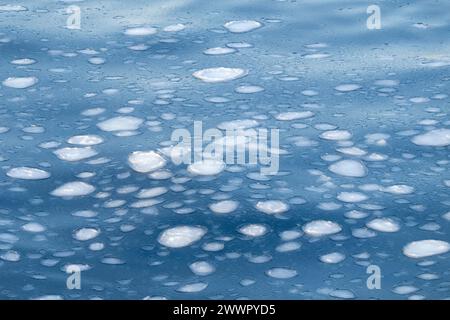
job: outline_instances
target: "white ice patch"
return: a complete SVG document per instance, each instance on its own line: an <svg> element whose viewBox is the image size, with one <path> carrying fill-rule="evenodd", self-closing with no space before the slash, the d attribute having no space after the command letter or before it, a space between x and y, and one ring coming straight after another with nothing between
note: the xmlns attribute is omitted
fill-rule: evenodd
<svg viewBox="0 0 450 320"><path fill-rule="evenodd" d="M403 286L398 286L393 289L392 291L397 294L404 295L410 294L415 292L419 289L413 286L405 285L401 285Z"/></svg>
<svg viewBox="0 0 450 320"><path fill-rule="evenodd" d="M303 226L303 230L307 235L315 237L319 237L334 234L340 232L342 229L339 224L336 223L331 221L321 220L316 220L310 222Z"/></svg>
<svg viewBox="0 0 450 320"><path fill-rule="evenodd" d="M198 261L189 265L190 270L195 274L201 276L206 276L213 273L215 271L215 267L211 264L205 261Z"/></svg>
<svg viewBox="0 0 450 320"><path fill-rule="evenodd" d="M227 214L232 212L236 210L238 206L239 203L237 201L229 200L224 200L222 201L216 202L210 205L209 207L212 212L219 214Z"/></svg>
<svg viewBox="0 0 450 320"><path fill-rule="evenodd" d="M135 117L131 116L119 116L112 118L108 119L97 124L98 128L99 128L103 131L109 132L120 131L133 131L138 129L145 120Z"/></svg>
<svg viewBox="0 0 450 320"><path fill-rule="evenodd" d="M248 71L243 69L237 68L216 67L218 68L208 68L197 71L193 73L194 77L201 80L205 82L212 83L224 82L234 80L246 76L248 73Z"/></svg>
<svg viewBox="0 0 450 320"><path fill-rule="evenodd" d="M444 241L438 240L422 240L418 241L415 241L408 244L403 248L403 254L411 258L422 258L446 253L446 252L450 251L450 243Z"/></svg>
<svg viewBox="0 0 450 320"><path fill-rule="evenodd" d="M265 235L268 231L267 227L261 224L248 224L239 228L238 230L240 233L250 237L259 237Z"/></svg>
<svg viewBox="0 0 450 320"><path fill-rule="evenodd" d="M175 24L167 26L163 28L163 31L168 32L178 32L183 30L187 27L183 24L177 23L179 24Z"/></svg>
<svg viewBox="0 0 450 320"><path fill-rule="evenodd" d="M165 166L166 160L161 156L157 153L153 151L137 151L130 154L128 158L128 163L133 170L137 172L144 173L148 173L159 169Z"/></svg>
<svg viewBox="0 0 450 320"><path fill-rule="evenodd" d="M266 271L266 275L273 278L280 279L287 279L295 277L297 275L297 271L293 269L276 267L278 268L273 268Z"/></svg>
<svg viewBox="0 0 450 320"><path fill-rule="evenodd" d="M331 131L326 131L321 134L320 137L320 138L328 140L336 141L343 140L347 140L351 138L353 136L352 135L349 131L345 130L329 130Z"/></svg>
<svg viewBox="0 0 450 320"><path fill-rule="evenodd" d="M168 189L165 187L155 187L153 188L143 189L139 191L139 193L135 196L140 199L143 198L150 198L157 197L164 194L168 192Z"/></svg>
<svg viewBox="0 0 450 320"><path fill-rule="evenodd" d="M9 77L2 82L3 86L18 89L24 89L30 87L34 85L39 81L36 77Z"/></svg>
<svg viewBox="0 0 450 320"><path fill-rule="evenodd" d="M62 185L51 192L51 195L59 197L69 197L84 196L89 194L95 191L95 187L91 185L84 182L76 181L72 182L70 182Z"/></svg>
<svg viewBox="0 0 450 320"><path fill-rule="evenodd" d="M9 177L18 179L31 180L36 180L45 179L50 177L50 173L46 171L40 169L28 167L18 167L10 169L7 173L6 173Z"/></svg>
<svg viewBox="0 0 450 320"><path fill-rule="evenodd" d="M255 207L257 210L262 212L266 214L280 214L285 212L289 210L289 205L279 200L269 200L265 201L258 201Z"/></svg>
<svg viewBox="0 0 450 320"><path fill-rule="evenodd" d="M256 127L260 124L255 120L251 119L240 119L238 120L228 121L220 123L217 127L222 130L244 130L249 129L255 127Z"/></svg>
<svg viewBox="0 0 450 320"><path fill-rule="evenodd" d="M212 175L216 175L220 173L224 170L226 166L225 164L222 160L206 159L204 160L195 162L189 165L187 169L191 174L198 175L207 176Z"/></svg>
<svg viewBox="0 0 450 320"><path fill-rule="evenodd" d="M95 150L89 147L82 148L74 147L68 147L60 149L54 151L54 154L60 159L66 161L73 162L83 160L94 156L98 154Z"/></svg>
<svg viewBox="0 0 450 320"><path fill-rule="evenodd" d="M103 138L97 135L77 135L69 138L67 141L69 144L82 145L88 146L95 145L99 144L103 142Z"/></svg>
<svg viewBox="0 0 450 320"><path fill-rule="evenodd" d="M0 259L1 259L5 261L12 262L18 262L20 259L20 255L17 251L11 250L9 250L0 255Z"/></svg>
<svg viewBox="0 0 450 320"><path fill-rule="evenodd" d="M234 90L238 93L245 94L251 94L260 92L264 91L264 88L260 86L254 85L241 85L243 86L239 86Z"/></svg>
<svg viewBox="0 0 450 320"><path fill-rule="evenodd" d="M178 226L176 227L170 228L163 231L158 238L158 242L162 245L171 248L180 248L184 247L189 246L198 241L207 233L207 229L203 227L191 226Z"/></svg>
<svg viewBox="0 0 450 320"><path fill-rule="evenodd" d="M125 35L132 36L144 36L153 35L157 33L157 29L152 27L136 27L132 28L127 28L124 32Z"/></svg>
<svg viewBox="0 0 450 320"><path fill-rule="evenodd" d="M275 248L276 251L281 253L294 251L297 250L301 248L301 244L298 242L292 241L290 242L286 242L279 245Z"/></svg>
<svg viewBox="0 0 450 320"><path fill-rule="evenodd" d="M389 218L377 218L367 223L366 226L374 230L381 232L396 232L400 230L400 224L395 221Z"/></svg>
<svg viewBox="0 0 450 320"><path fill-rule="evenodd" d="M349 290L339 289L338 289L331 291L329 294L329 296L340 299L351 299L355 298L355 296L353 292Z"/></svg>
<svg viewBox="0 0 450 320"><path fill-rule="evenodd" d="M188 284L181 287L177 289L178 292L185 293L194 293L202 291L207 288L208 284L206 283L201 282L197 282L197 283Z"/></svg>
<svg viewBox="0 0 450 320"><path fill-rule="evenodd" d="M87 241L96 238L100 233L101 232L97 229L93 228L82 228L77 230L76 230L73 235L76 240L83 241Z"/></svg>
<svg viewBox="0 0 450 320"><path fill-rule="evenodd" d="M241 20L237 21L231 21L224 24L224 27L229 31L233 33L242 33L251 31L259 28L263 25L260 22L252 20Z"/></svg>
<svg viewBox="0 0 450 320"><path fill-rule="evenodd" d="M442 214L442 218L443 218L448 221L450 221L450 211L448 212L443 215Z"/></svg>
<svg viewBox="0 0 450 320"><path fill-rule="evenodd" d="M320 258L319 258L321 262L329 264L336 264L341 262L346 258L344 254L336 252L334 252L320 256Z"/></svg>
<svg viewBox="0 0 450 320"><path fill-rule="evenodd" d="M107 110L104 108L96 107L98 108L92 108L84 110L81 114L84 116L96 116L101 114Z"/></svg>
<svg viewBox="0 0 450 320"><path fill-rule="evenodd" d="M20 5L6 4L4 5L0 5L0 12L15 12L26 11L29 10L25 7Z"/></svg>
<svg viewBox="0 0 450 320"><path fill-rule="evenodd" d="M414 192L414 188L410 186L406 185L391 185L393 186L386 187L382 187L380 190L384 192L393 194L398 195L405 195L410 194Z"/></svg>
<svg viewBox="0 0 450 320"><path fill-rule="evenodd" d="M355 160L341 160L329 166L329 170L334 173L338 175L349 177L363 177L367 175L368 171L366 167L362 162Z"/></svg>
<svg viewBox="0 0 450 320"><path fill-rule="evenodd" d="M22 229L27 232L34 233L38 233L43 232L47 229L44 226L38 223L34 222L30 222L22 226Z"/></svg>
<svg viewBox="0 0 450 320"><path fill-rule="evenodd" d="M36 60L28 58L23 58L21 59L16 59L11 61L11 64L20 65L30 65L36 63Z"/></svg>
<svg viewBox="0 0 450 320"><path fill-rule="evenodd" d="M368 198L365 194L358 192L340 192L337 197L338 200L349 203L354 203L364 201L368 199Z"/></svg>
<svg viewBox="0 0 450 320"><path fill-rule="evenodd" d="M423 134L413 137L411 141L416 145L425 146L441 147L448 146L450 145L450 129L435 129L437 130L432 130Z"/></svg>
<svg viewBox="0 0 450 320"><path fill-rule="evenodd" d="M214 48L209 48L203 51L204 54L209 55L221 55L230 54L236 52L236 50L232 48L224 47L212 47Z"/></svg>
<svg viewBox="0 0 450 320"><path fill-rule="evenodd" d="M303 119L309 118L314 116L314 113L310 111L299 111L297 112L293 111L289 111L291 112L286 112L280 113L274 117L280 121L289 121Z"/></svg>
<svg viewBox="0 0 450 320"><path fill-rule="evenodd" d="M335 91L336 90L340 92L349 92L357 90L361 88L361 86L356 84L343 84L335 87Z"/></svg>
<svg viewBox="0 0 450 320"><path fill-rule="evenodd" d="M337 151L347 155L354 156L363 156L367 154L368 153L364 150L357 147L346 147L344 148L340 148L336 149Z"/></svg>

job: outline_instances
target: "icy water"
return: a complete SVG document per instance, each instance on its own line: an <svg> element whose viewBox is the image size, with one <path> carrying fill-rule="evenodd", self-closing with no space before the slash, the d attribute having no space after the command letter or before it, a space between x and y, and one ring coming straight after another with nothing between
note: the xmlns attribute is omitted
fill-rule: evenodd
<svg viewBox="0 0 450 320"><path fill-rule="evenodd" d="M450 125L448 92L450 84L450 3L446 1L266 1L172 1L86 1L3 0L0 4L0 299L62 298L67 299L175 299L450 299ZM173 130L185 128L192 132L194 121L202 121L203 128L279 128L279 168L277 175L261 175L259 165L238 165L214 161L176 165L167 154ZM374 3L381 8L381 29L367 29L367 8ZM81 289L68 290L66 271L80 269ZM366 282L375 270L381 273L381 287L369 289ZM69 15L80 12L80 29Z"/></svg>

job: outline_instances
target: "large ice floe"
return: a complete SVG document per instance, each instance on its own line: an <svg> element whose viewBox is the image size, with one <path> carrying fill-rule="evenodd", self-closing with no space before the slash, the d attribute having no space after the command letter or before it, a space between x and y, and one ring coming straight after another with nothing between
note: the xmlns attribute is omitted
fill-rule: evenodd
<svg viewBox="0 0 450 320"><path fill-rule="evenodd" d="M225 82L241 78L247 75L248 71L244 69L238 68L217 67L215 68L210 68L199 70L193 73L194 77L208 83L214 83Z"/></svg>
<svg viewBox="0 0 450 320"><path fill-rule="evenodd" d="M423 258L431 256L436 255L447 253L450 249L450 243L440 240L434 240L428 239L430 240L424 240L414 241L406 245L403 249L403 253L407 256L411 258Z"/></svg>
<svg viewBox="0 0 450 320"><path fill-rule="evenodd" d="M170 228L165 230L159 235L158 242L162 245L171 248L180 248L189 246L198 241L205 235L207 231L204 227L194 226L188 226L179 226Z"/></svg>
<svg viewBox="0 0 450 320"><path fill-rule="evenodd" d="M166 160L162 156L157 153L153 151L136 151L131 153L128 158L128 162L131 168L135 171L141 173L148 173L159 169L165 166Z"/></svg>

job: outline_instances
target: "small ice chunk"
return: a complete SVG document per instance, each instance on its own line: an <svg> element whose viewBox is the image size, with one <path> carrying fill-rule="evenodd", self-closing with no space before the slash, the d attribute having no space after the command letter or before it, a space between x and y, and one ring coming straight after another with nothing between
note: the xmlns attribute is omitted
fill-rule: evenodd
<svg viewBox="0 0 450 320"><path fill-rule="evenodd" d="M266 201L261 201L257 202L255 208L260 211L266 214L280 214L285 212L289 210L289 205L279 200L268 200Z"/></svg>
<svg viewBox="0 0 450 320"><path fill-rule="evenodd" d="M189 165L187 169L191 174L198 175L208 176L209 175L216 175L220 173L224 170L226 166L224 162L222 160L206 159L204 160L198 161L193 163Z"/></svg>
<svg viewBox="0 0 450 320"><path fill-rule="evenodd" d="M343 84L336 86L335 89L336 90L340 92L349 92L357 90L361 88L361 86L356 84Z"/></svg>
<svg viewBox="0 0 450 320"><path fill-rule="evenodd" d="M40 169L28 167L18 167L10 169L7 173L6 173L9 177L18 179L31 180L37 180L46 179L50 177L50 173L46 171Z"/></svg>
<svg viewBox="0 0 450 320"><path fill-rule="evenodd" d="M414 188L410 186L401 184L403 185L394 185L387 187L383 187L380 189L381 191L393 194L399 195L403 195L410 194L414 192Z"/></svg>
<svg viewBox="0 0 450 320"><path fill-rule="evenodd" d="M39 233L45 231L46 229L44 226L38 223L34 222L30 222L22 226L22 229L27 232L34 233Z"/></svg>
<svg viewBox="0 0 450 320"><path fill-rule="evenodd" d="M334 234L340 232L342 229L339 224L336 223L331 221L321 220L315 220L310 222L303 226L303 230L307 235L315 237L319 237Z"/></svg>
<svg viewBox="0 0 450 320"><path fill-rule="evenodd" d="M367 154L368 153L364 150L357 147L346 147L344 148L340 148L336 149L337 151L347 155L354 156L363 156Z"/></svg>
<svg viewBox="0 0 450 320"><path fill-rule="evenodd" d="M65 147L67 148L62 148L54 151L53 153L60 159L66 161L73 162L83 160L94 156L98 154L95 150L89 147L80 148L76 147Z"/></svg>
<svg viewBox="0 0 450 320"><path fill-rule="evenodd" d="M339 289L338 289L331 291L329 294L329 296L340 299L351 299L355 298L355 296L353 292L349 290Z"/></svg>
<svg viewBox="0 0 450 320"><path fill-rule="evenodd" d="M236 52L236 50L232 48L226 47L212 47L214 48L209 48L203 51L204 54L209 55L221 55L230 54Z"/></svg>
<svg viewBox="0 0 450 320"><path fill-rule="evenodd" d="M450 211L442 215L442 219L443 218L448 221L450 221Z"/></svg>
<svg viewBox="0 0 450 320"><path fill-rule="evenodd" d="M165 187L155 187L153 188L143 189L139 191L139 193L135 196L140 199L145 198L150 198L157 197L164 194L168 192L168 189Z"/></svg>
<svg viewBox="0 0 450 320"><path fill-rule="evenodd" d="M84 116L96 116L101 114L107 110L104 108L96 107L98 108L92 108L84 110L81 114Z"/></svg>
<svg viewBox="0 0 450 320"><path fill-rule="evenodd" d="M101 65L105 63L107 61L103 58L99 57L91 57L93 58L89 58L88 61L90 64L97 65Z"/></svg>
<svg viewBox="0 0 450 320"><path fill-rule="evenodd" d="M437 240L421 240L419 241L415 241L408 244L403 248L403 254L411 258L422 258L446 253L446 252L450 251L450 243L445 241Z"/></svg>
<svg viewBox="0 0 450 320"><path fill-rule="evenodd" d="M158 242L162 245L171 248L180 248L184 247L189 246L198 241L206 234L207 230L206 228L197 226L186 226L179 226L167 229L162 232L158 238Z"/></svg>
<svg viewBox="0 0 450 320"><path fill-rule="evenodd" d="M18 262L20 259L20 255L17 251L11 250L9 250L0 255L0 259L1 259L5 261L12 262Z"/></svg>
<svg viewBox="0 0 450 320"><path fill-rule="evenodd" d="M91 185L84 182L76 181L72 182L70 182L62 185L51 192L51 195L59 197L69 197L84 196L89 194L95 191L95 187Z"/></svg>
<svg viewBox="0 0 450 320"><path fill-rule="evenodd" d="M177 289L178 292L185 293L194 293L202 291L207 288L208 284L206 283L201 282L197 282L197 283L188 284L181 287Z"/></svg>
<svg viewBox="0 0 450 320"><path fill-rule="evenodd" d="M329 130L331 131L326 131L321 134L320 137L321 138L327 140L339 141L340 140L347 140L351 139L352 135L349 131L345 130Z"/></svg>
<svg viewBox="0 0 450 320"><path fill-rule="evenodd" d="M159 169L165 166L166 160L161 156L157 153L153 151L135 151L129 155L128 159L128 163L133 170L137 172L144 173L148 173Z"/></svg>
<svg viewBox="0 0 450 320"><path fill-rule="evenodd" d="M36 77L9 77L2 82L3 86L18 89L24 89L30 87L34 85L39 81Z"/></svg>
<svg viewBox="0 0 450 320"><path fill-rule="evenodd" d="M240 68L234 68L218 67L216 68L208 68L197 71L193 73L194 77L201 80L205 82L212 83L224 82L234 80L246 76L248 73L248 71Z"/></svg>
<svg viewBox="0 0 450 320"><path fill-rule="evenodd" d="M157 29L152 27L135 27L131 28L127 28L124 32L125 35L132 36L145 36L152 35L157 33Z"/></svg>
<svg viewBox="0 0 450 320"><path fill-rule="evenodd" d="M342 176L351 177L363 177L367 175L368 171L366 167L361 161L353 160L342 160L332 164L329 166L329 170L334 173Z"/></svg>
<svg viewBox="0 0 450 320"><path fill-rule="evenodd" d="M301 119L309 118L314 116L314 113L310 111L289 111L291 112L286 112L280 113L275 116L276 119L280 121L289 121Z"/></svg>
<svg viewBox="0 0 450 320"><path fill-rule="evenodd" d="M320 256L320 258L319 258L321 262L329 264L336 264L341 262L346 258L344 254L337 252L334 252Z"/></svg>
<svg viewBox="0 0 450 320"><path fill-rule="evenodd" d="M266 275L273 278L280 279L288 279L297 276L297 271L293 269L277 267L275 268L273 268L266 271Z"/></svg>
<svg viewBox="0 0 450 320"><path fill-rule="evenodd" d="M256 127L259 125L258 121L251 119L237 119L239 120L228 121L220 123L217 127L222 130L244 130Z"/></svg>
<svg viewBox="0 0 450 320"><path fill-rule="evenodd" d="M103 142L103 138L97 135L77 135L69 138L67 141L70 144L83 145L88 146L95 145L99 144Z"/></svg>
<svg viewBox="0 0 450 320"><path fill-rule="evenodd" d="M365 194L358 192L340 192L337 197L337 199L344 202L351 203L359 202L367 200L368 198Z"/></svg>
<svg viewBox="0 0 450 320"><path fill-rule="evenodd" d="M30 65L36 63L36 60L28 58L23 58L21 59L16 59L11 61L11 64L20 65Z"/></svg>
<svg viewBox="0 0 450 320"><path fill-rule="evenodd" d="M180 23L176 24L175 24L167 26L163 28L163 31L168 32L178 32L183 30L187 27L183 24Z"/></svg>
<svg viewBox="0 0 450 320"><path fill-rule="evenodd" d="M293 241L289 241L291 242L286 242L281 244L277 246L275 250L278 252L284 253L285 252L289 252L297 250L301 248L301 243Z"/></svg>
<svg viewBox="0 0 450 320"><path fill-rule="evenodd" d="M237 21L231 21L224 24L224 27L229 31L233 33L242 33L251 31L259 28L263 25L260 22L252 20L241 20Z"/></svg>
<svg viewBox="0 0 450 320"><path fill-rule="evenodd" d="M25 7L20 5L6 4L4 5L0 5L0 12L15 12L26 11L29 10Z"/></svg>
<svg viewBox="0 0 450 320"><path fill-rule="evenodd" d="M427 146L440 147L449 146L450 144L450 129L435 129L419 135L413 137L411 141L415 144L421 146Z"/></svg>
<svg viewBox="0 0 450 320"><path fill-rule="evenodd" d="M403 286L398 286L393 289L392 291L397 294L404 295L410 294L415 292L419 289L413 286L405 285L401 285Z"/></svg>
<svg viewBox="0 0 450 320"><path fill-rule="evenodd" d="M144 120L136 117L130 116L119 116L117 117L111 118L103 121L97 124L98 128L99 128L103 131L109 132L120 131L132 131L137 130L144 121Z"/></svg>
<svg viewBox="0 0 450 320"><path fill-rule="evenodd" d="M356 238L364 239L371 238L376 236L376 233L373 231L369 229L365 228L356 228L352 230L352 235Z"/></svg>
<svg viewBox="0 0 450 320"><path fill-rule="evenodd" d="M268 231L267 227L265 225L259 224L248 224L239 228L238 230L240 233L250 237L259 237L265 235Z"/></svg>
<svg viewBox="0 0 450 320"><path fill-rule="evenodd" d="M194 274L201 276L206 276L213 273L215 271L215 267L211 264L205 261L198 261L189 265L189 267Z"/></svg>
<svg viewBox="0 0 450 320"><path fill-rule="evenodd" d="M100 230L93 228L83 228L76 230L73 235L76 240L83 241L87 241L95 238L100 234Z"/></svg>
<svg viewBox="0 0 450 320"><path fill-rule="evenodd" d="M396 232L400 230L400 224L395 221L389 218L377 218L373 220L372 220L366 224L366 226L374 230L382 232Z"/></svg>
<svg viewBox="0 0 450 320"><path fill-rule="evenodd" d="M232 212L236 210L238 206L239 203L237 201L229 200L224 200L222 201L216 202L212 204L209 206L210 210L214 212L214 213L223 214L227 214Z"/></svg>
<svg viewBox="0 0 450 320"><path fill-rule="evenodd" d="M264 88L260 86L254 85L240 85L242 86L238 86L235 90L237 93L246 94L251 94L260 92L264 91Z"/></svg>

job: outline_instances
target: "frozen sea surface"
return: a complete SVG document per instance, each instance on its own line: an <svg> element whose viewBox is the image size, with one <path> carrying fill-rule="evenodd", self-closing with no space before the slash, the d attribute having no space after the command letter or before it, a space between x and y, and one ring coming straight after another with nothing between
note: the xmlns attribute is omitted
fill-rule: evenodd
<svg viewBox="0 0 450 320"><path fill-rule="evenodd" d="M368 1L265 0L189 1L176 0L92 1L3 0L0 7L0 299L149 299L153 298L184 299L450 299L450 40L449 1L381 1L381 30L371 30L366 27ZM279 169L274 176L261 174L259 165L231 164L215 159L197 160L189 165L177 162L184 152L197 152L187 147L172 147L171 136L176 129L193 130L194 121L202 121L203 129L229 130L238 129L248 133L261 128L279 128L279 144L265 149L279 156ZM81 289L69 290L66 285L67 271L81 269ZM368 290L366 282L374 265L381 271L381 289ZM235 141L217 140L215 144L227 147L258 148L243 136ZM81 13L79 29L70 14Z"/></svg>

